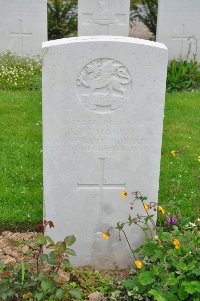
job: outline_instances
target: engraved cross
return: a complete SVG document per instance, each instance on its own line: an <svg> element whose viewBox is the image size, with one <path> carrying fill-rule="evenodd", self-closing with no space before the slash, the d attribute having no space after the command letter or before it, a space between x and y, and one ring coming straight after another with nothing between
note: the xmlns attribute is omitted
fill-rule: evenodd
<svg viewBox="0 0 200 301"><path fill-rule="evenodd" d="M110 34L110 26L113 25L125 25L126 23L126 14L124 13L116 12L110 9L108 1L104 1L102 0L98 2L97 2L95 8L94 6L93 12L89 11L88 12L86 11L81 14L83 15L85 20L84 24L91 26L91 24L97 24L101 26L102 32L102 33L106 34Z"/></svg>
<svg viewBox="0 0 200 301"><path fill-rule="evenodd" d="M31 36L32 36L32 33L28 32L25 32L23 29L23 20L18 20L19 24L19 31L14 32L10 32L10 35L13 36L19 36L21 43L21 54L23 57L24 51L24 37Z"/></svg>
<svg viewBox="0 0 200 301"><path fill-rule="evenodd" d="M99 183L82 183L78 182L77 184L78 186L78 190L99 190L99 197L101 208L102 209L101 212L103 212L103 194L104 190L124 190L126 185L126 184L124 181L123 183L119 181L118 183L107 183L104 177L105 171L105 162L106 158L98 158L100 167L99 174Z"/></svg>
<svg viewBox="0 0 200 301"><path fill-rule="evenodd" d="M182 31L181 36L178 36L172 37L172 40L177 41L181 41L181 55L183 51L183 42L186 41L191 42L192 39L196 40L194 39L196 39L195 36L186 36L185 33L185 24L182 24Z"/></svg>

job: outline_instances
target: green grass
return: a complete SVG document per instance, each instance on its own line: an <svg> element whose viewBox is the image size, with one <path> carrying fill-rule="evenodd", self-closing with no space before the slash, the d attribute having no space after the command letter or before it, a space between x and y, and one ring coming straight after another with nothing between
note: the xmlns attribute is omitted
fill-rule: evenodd
<svg viewBox="0 0 200 301"><path fill-rule="evenodd" d="M42 155L41 151L42 147L41 128L41 92L16 92L0 91L0 106L1 110L0 125L1 130L0 135L0 205L0 228L19 228L24 227L29 228L42 220Z"/></svg>
<svg viewBox="0 0 200 301"><path fill-rule="evenodd" d="M161 168L159 198L161 203L168 205L171 201L180 208L183 216L193 218L194 214L199 214L198 209L200 202L200 164L197 160L198 156L200 156L200 137L199 133L200 127L200 92L187 93L173 93L167 95L164 126L162 155ZM177 156L173 157L170 152L173 150L177 151Z"/></svg>
<svg viewBox="0 0 200 301"><path fill-rule="evenodd" d="M1 130L0 135L0 156L1 160L0 177L0 217L0 229L14 229L18 228L29 229L42 220L42 167L41 101L41 92L36 91L32 92L25 91L17 92L0 91L0 105L1 111L0 126ZM200 92L192 93L178 93L168 94L166 104L164 130L162 155L160 185L159 198L160 202L166 206L172 201L179 206L183 214L188 217L192 217L196 211L197 204L199 203L200 193L200 163L196 160L200 153L200 141L199 137L200 121ZM172 157L171 151L175 149L178 153L176 157Z"/></svg>

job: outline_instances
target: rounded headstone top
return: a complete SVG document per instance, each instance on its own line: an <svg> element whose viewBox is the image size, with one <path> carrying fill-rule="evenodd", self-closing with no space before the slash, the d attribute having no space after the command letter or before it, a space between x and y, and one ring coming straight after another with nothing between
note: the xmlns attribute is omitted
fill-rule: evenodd
<svg viewBox="0 0 200 301"><path fill-rule="evenodd" d="M114 42L127 43L131 44L148 46L158 48L165 50L167 50L167 48L164 44L147 40L140 39L136 38L119 36L81 36L79 37L67 38L56 40L48 41L43 43L42 45L43 49L55 46L59 46L63 45L79 43L100 42Z"/></svg>

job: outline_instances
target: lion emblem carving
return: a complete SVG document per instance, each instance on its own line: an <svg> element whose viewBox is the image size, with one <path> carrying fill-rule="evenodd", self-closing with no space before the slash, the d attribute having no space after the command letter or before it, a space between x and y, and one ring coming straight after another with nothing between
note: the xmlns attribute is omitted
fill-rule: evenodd
<svg viewBox="0 0 200 301"><path fill-rule="evenodd" d="M88 109L101 113L114 111L118 109L125 103L126 103L130 88L132 84L132 79L128 69L119 62L111 59L102 59L97 59L87 64L81 71L78 75L76 80L77 86L81 101Z"/></svg>

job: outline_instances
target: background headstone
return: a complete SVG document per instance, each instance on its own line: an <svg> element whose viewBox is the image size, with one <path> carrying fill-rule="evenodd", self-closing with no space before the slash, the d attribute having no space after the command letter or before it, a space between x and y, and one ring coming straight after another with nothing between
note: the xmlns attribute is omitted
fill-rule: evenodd
<svg viewBox="0 0 200 301"><path fill-rule="evenodd" d="M193 58L195 54L199 62L200 60L200 0L159 0L158 18L157 31L157 41L164 43L168 47L169 53L169 59L179 59L177 58L189 59Z"/></svg>
<svg viewBox="0 0 200 301"><path fill-rule="evenodd" d="M28 55L32 56L41 54L42 46L42 42L47 41L47 0L0 0L0 52L4 52L9 51L14 52L19 55Z"/></svg>
<svg viewBox="0 0 200 301"><path fill-rule="evenodd" d="M84 37L59 40L44 43L43 80L43 135L45 219L54 221L55 228L47 231L55 240L62 240L66 235L73 234L78 238L75 247L78 256L74 260L75 264L81 266L94 266L98 268L127 268L132 262L132 257L123 236L120 243L117 231L107 242L96 233L107 230L111 226L116 226L117 221L126 221L130 211L128 201L124 201L121 196L123 188L129 192L140 191L152 200L157 201L159 178L166 77L167 61L167 51L164 45L158 43L123 37L103 37ZM136 248L144 239L144 233L137 228L131 227L126 233ZM144 207L140 203L137 208L138 213L145 215Z"/></svg>
<svg viewBox="0 0 200 301"><path fill-rule="evenodd" d="M78 5L78 32L79 36L105 35L128 36L129 34L129 26L130 4L130 0L79 0Z"/></svg>

